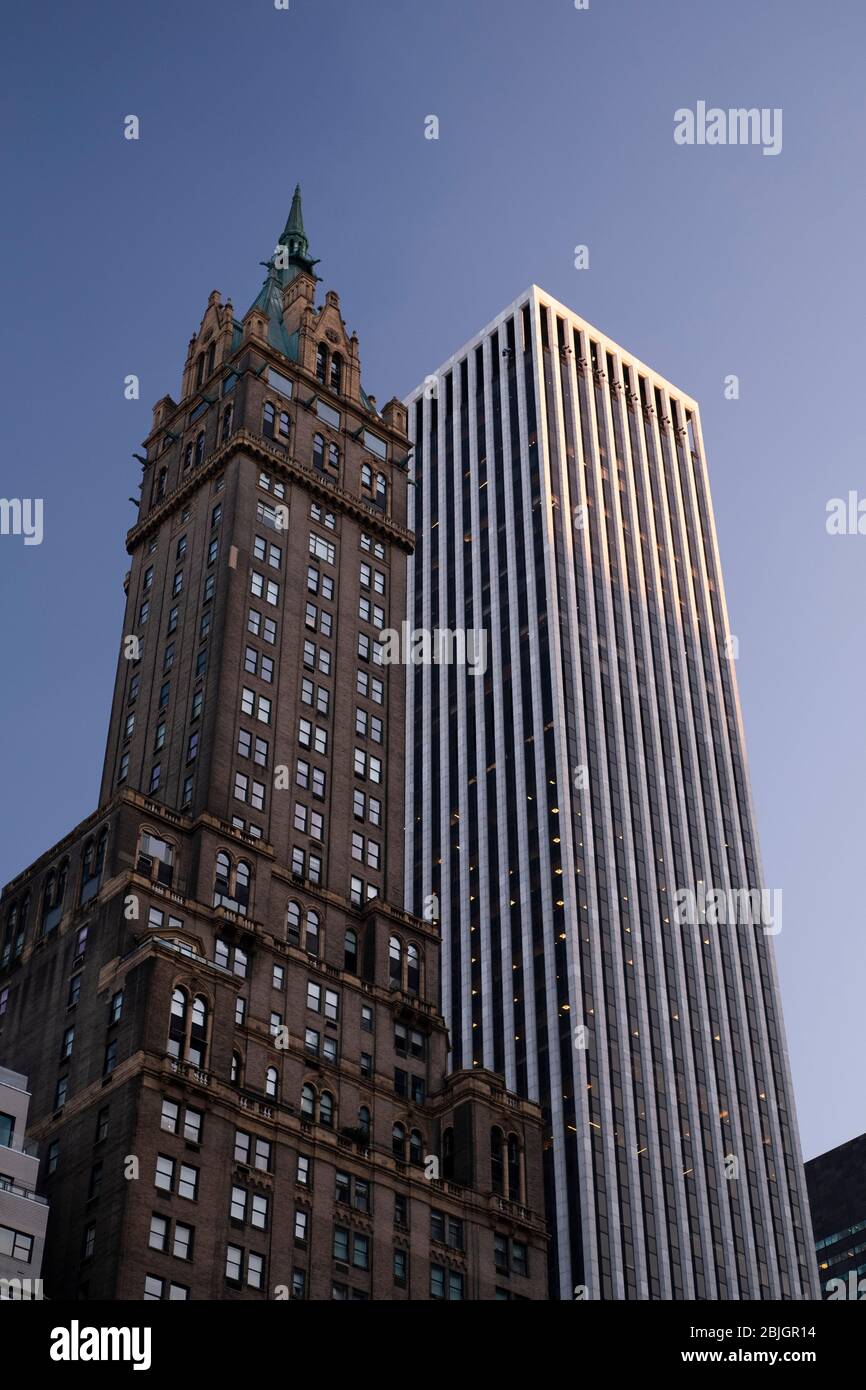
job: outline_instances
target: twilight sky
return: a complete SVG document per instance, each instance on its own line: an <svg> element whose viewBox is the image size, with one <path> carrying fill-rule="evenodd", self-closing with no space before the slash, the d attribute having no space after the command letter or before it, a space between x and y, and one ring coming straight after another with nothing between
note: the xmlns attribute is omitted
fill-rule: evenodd
<svg viewBox="0 0 866 1390"><path fill-rule="evenodd" d="M348 327L360 333L365 385L382 401L409 390L534 280L700 401L733 629L740 642L739 677L768 886L784 891L784 928L776 943L805 1157L866 1130L861 1042L866 952L857 878L866 832L863 790L866 535L828 536L826 502L864 488L862 395L866 121L866 9L861 0L591 0L588 12L565 0L291 0L285 12L268 0L149 0L146 6L79 0L73 5L16 5L5 17L2 156L6 399L0 422L1 495L44 499L44 544L0 535L0 763L7 817L0 848L0 879L5 882L95 808L122 613L123 541L140 472L131 455L150 429L150 406L166 392L177 395L187 344L215 287L243 314L255 295L298 179L323 288L337 288ZM675 110L707 106L783 108L783 150L771 159L757 147L678 146L673 139ZM139 374L142 400L124 401L123 378ZM127 114L140 117L140 140L122 138ZM724 378L740 376L740 400L725 400ZM575 245L589 246L590 269L574 269ZM440 140L424 139L426 116L439 117Z"/></svg>

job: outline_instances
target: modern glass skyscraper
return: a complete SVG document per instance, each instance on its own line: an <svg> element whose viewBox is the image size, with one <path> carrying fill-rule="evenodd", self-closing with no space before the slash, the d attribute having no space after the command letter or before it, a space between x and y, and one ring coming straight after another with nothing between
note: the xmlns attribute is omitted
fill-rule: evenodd
<svg viewBox="0 0 866 1390"><path fill-rule="evenodd" d="M545 1108L547 1208L556 1240L552 1286L560 1298L797 1299L816 1297L810 1226L772 944L779 916L760 912L763 883L735 673L736 641L729 629L697 403L535 286L529 289L407 398L416 464L409 519L418 543L410 572L409 615L416 629L485 630L487 671L442 661L415 665L408 690L407 904L422 915L437 898L443 939L442 1004L452 1031L454 1068L491 1067Z"/></svg>

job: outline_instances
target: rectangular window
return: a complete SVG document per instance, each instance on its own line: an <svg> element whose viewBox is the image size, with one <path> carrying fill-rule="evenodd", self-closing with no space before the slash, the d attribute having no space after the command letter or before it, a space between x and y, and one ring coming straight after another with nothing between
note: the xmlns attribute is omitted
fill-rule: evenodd
<svg viewBox="0 0 866 1390"><path fill-rule="evenodd" d="M233 1245L227 1245L225 1277L228 1282L239 1285L242 1281L243 1257L243 1250Z"/></svg>
<svg viewBox="0 0 866 1390"><path fill-rule="evenodd" d="M257 1229L266 1230L268 1225L268 1197L262 1194L254 1194L252 1198L250 1212L250 1221L252 1226Z"/></svg>
<svg viewBox="0 0 866 1390"><path fill-rule="evenodd" d="M308 1237L308 1229L309 1225L308 1212L304 1209L300 1207L296 1207L295 1211L294 1226L294 1242L297 1247L302 1248L306 1248Z"/></svg>
<svg viewBox="0 0 866 1390"><path fill-rule="evenodd" d="M363 436L364 447L380 459L387 459L387 445L383 439L365 429Z"/></svg>
<svg viewBox="0 0 866 1390"><path fill-rule="evenodd" d="M181 1163L178 1184L178 1196L186 1200L195 1201L197 1196L198 1170L192 1166Z"/></svg>
<svg viewBox="0 0 866 1390"><path fill-rule="evenodd" d="M291 398L293 393L293 385L292 381L272 368L268 368L267 375L267 379L268 383L272 388L288 398Z"/></svg>
<svg viewBox="0 0 866 1390"><path fill-rule="evenodd" d="M346 1228L339 1227L335 1227L333 1241L333 1256L335 1260L345 1263L349 1263L350 1233Z"/></svg>
<svg viewBox="0 0 866 1390"><path fill-rule="evenodd" d="M173 1239L172 1252L175 1258L186 1260L192 1260L192 1253L194 1232L192 1227L179 1222L175 1226Z"/></svg>
<svg viewBox="0 0 866 1390"><path fill-rule="evenodd" d="M150 1248L160 1251L165 1251L167 1244L169 1221L164 1217L154 1214L151 1219L148 1244Z"/></svg>
<svg viewBox="0 0 866 1390"><path fill-rule="evenodd" d="M155 1187L160 1190L168 1192L173 1191L175 1162L170 1156L158 1155L156 1160L155 1179Z"/></svg>
<svg viewBox="0 0 866 1390"><path fill-rule="evenodd" d="M183 1134L187 1142L197 1144L201 1142L203 1119L203 1113L191 1107L185 1108Z"/></svg>
<svg viewBox="0 0 866 1390"><path fill-rule="evenodd" d="M161 1128L166 1131L173 1134L177 1133L179 1117L179 1107L178 1103L167 1099L162 1100L161 1121Z"/></svg>
<svg viewBox="0 0 866 1390"><path fill-rule="evenodd" d="M317 398L316 405L317 416L324 422L335 429L339 429L341 424L341 418L340 413L325 402Z"/></svg>
<svg viewBox="0 0 866 1390"><path fill-rule="evenodd" d="M309 532L309 553L314 557L330 565L334 565L336 556L336 548L334 543L319 536L313 532Z"/></svg>

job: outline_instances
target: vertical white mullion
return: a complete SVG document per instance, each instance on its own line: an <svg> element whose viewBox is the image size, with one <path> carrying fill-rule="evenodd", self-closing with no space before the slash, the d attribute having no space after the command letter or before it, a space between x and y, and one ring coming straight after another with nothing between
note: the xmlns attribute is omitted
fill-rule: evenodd
<svg viewBox="0 0 866 1390"><path fill-rule="evenodd" d="M415 696L414 667L405 669L406 694L405 745L406 760L404 782L404 908L411 912L414 906L414 846L415 818L419 810L414 804L415 730ZM413 620L416 584L416 566L413 555L407 559L406 616L411 626ZM422 443L415 437L417 394L411 400L408 406L409 436L415 459L414 474L417 481L418 467L417 463ZM417 486L407 486L407 524L410 531L416 531L415 519L417 508Z"/></svg>
<svg viewBox="0 0 866 1390"><path fill-rule="evenodd" d="M435 683L439 698L439 861L439 883L441 890L439 905L442 927L442 1010L453 1032L452 957L455 946L455 925L450 914L450 862L448 824L448 805L450 797L450 780L448 750L448 688L443 683L443 667L427 662L424 666L425 675L430 679L431 696ZM445 497L445 397L442 390L442 372L436 381L436 517L439 534L437 539L439 556L438 577L439 623L441 623L446 598ZM432 587L431 583L431 602L424 614L424 628L428 633L435 629L432 619ZM445 689L445 717L443 717L442 690Z"/></svg>
<svg viewBox="0 0 866 1390"><path fill-rule="evenodd" d="M424 444L426 463L423 484L423 522L427 544L421 618L423 628L429 629L432 604L430 554L429 549L431 530L431 458L430 437L431 417L430 402L425 394L424 411ZM424 809L423 870L422 883L433 893L433 821L428 809L432 801L433 771L430 744L425 743L422 788L422 804ZM447 952L440 883L439 899L440 959L440 987L443 1014L448 1017L450 1006L450 973L442 966L447 960ZM422 665L422 706L429 724L431 716L432 681L430 667Z"/></svg>
<svg viewBox="0 0 866 1390"><path fill-rule="evenodd" d="M512 1089L516 1089L515 1017L513 999L509 893L507 869L509 859L507 827L503 819L507 786L504 773L506 757L502 688L503 651L499 594L499 504L497 488L488 482L489 533L493 546L490 559L491 581L491 658L497 797L497 828L499 883L492 889L499 893L500 953L503 998L502 1004L506 1083ZM492 480L495 468L495 427L492 382L493 370L499 370L499 360L493 363L491 333L501 326L502 319L484 337L484 405L488 431L488 459L493 461L488 467L488 478Z"/></svg>
<svg viewBox="0 0 866 1390"><path fill-rule="evenodd" d="M475 767L469 770L475 776L479 825L476 880L473 885L478 901L478 947L481 964L481 1011L483 1034L482 1066L495 1070L492 969L492 950L490 926L490 879L488 859L487 820L485 676L470 676L467 670L467 679L475 680ZM472 539L472 626L478 633L482 626L483 608L481 562L477 394L477 341L467 350L468 376L470 499L470 524ZM485 435L488 478L490 470L489 430L485 420ZM490 497L488 481L488 514Z"/></svg>
<svg viewBox="0 0 866 1390"><path fill-rule="evenodd" d="M583 984L579 941L580 919L573 843L572 770L569 766L559 611L547 618L556 738L557 781L560 788L561 851L568 985L573 1027L583 1016ZM601 1292L594 1194L592 1181L593 1161L587 1094L588 1074L584 1049L571 1049L571 1077L578 1130L572 1140L563 1132L563 1141L573 1143L579 1152L579 1194L583 1249L583 1281L591 1298L598 1299ZM579 668L580 650L571 524L562 527L566 559L563 595L559 591L554 539L549 531L546 561L550 594L565 606L575 663ZM566 463L565 432L565 409L558 372L554 374L554 412L561 480L560 507L563 517L571 515L570 485ZM539 408L538 431L548 495L552 494L551 467L551 446L546 413ZM571 1291L574 1275L569 1258L567 1268L560 1258L562 1288ZM537 325L540 305L537 291L533 291L532 306L533 323ZM568 1199L567 1176L563 1176L556 1195ZM575 414L572 428L579 433L579 422ZM580 723L575 709L576 728Z"/></svg>
<svg viewBox="0 0 866 1390"><path fill-rule="evenodd" d="M556 1176L554 1198L557 1228L560 1287L572 1291L568 1216L567 1187L555 951L553 939L553 916L552 871L547 810L550 796L546 771L541 668L543 661L551 662L550 634L556 608L549 604L547 613L545 654L540 649L532 504L524 353L519 349L516 375L521 443L521 475L526 555L527 602L534 762L536 782L536 814L539 826L539 866L541 889L541 920L548 1047L548 1086L552 1122L553 1162ZM541 493L544 500L544 551L552 601L556 586L550 584L553 552L549 457L543 447L541 373L543 369L537 304L530 300L530 330L532 334L534 371L532 384L536 417L536 443ZM522 307L515 316L515 342L522 340ZM533 1035L533 1051L537 1054L537 1034ZM563 787L557 800L565 800ZM533 998L535 989L535 974L533 962Z"/></svg>
<svg viewBox="0 0 866 1390"><path fill-rule="evenodd" d="M540 1095L538 1073L534 987L533 948L531 925L532 904L523 867L529 863L526 807L527 801L522 740L523 710L520 673L519 608L517 597L516 519L514 514L512 468L512 444L506 359L500 356L500 379L503 444L503 468L508 558L508 575L512 704L515 785L518 811L517 822L517 865L508 864L508 869L517 868L520 894L518 901L521 924L523 992L528 1095L537 1101ZM509 935L511 915L509 890ZM515 308L511 317L519 311Z"/></svg>
<svg viewBox="0 0 866 1390"><path fill-rule="evenodd" d="M450 789L448 816L450 828L450 808L457 800L459 853L458 861L460 954L461 958L464 1066L471 1069L475 1056L472 1011L472 976L471 959L473 948L470 926L468 847L464 842L468 827L468 786L466 732L466 671L455 667L455 685L457 700L457 787ZM463 515L462 456L460 430L460 410L462 394L459 360L452 369L452 474L449 480L454 512L454 521L451 527L454 559L454 632L464 627L463 539L465 528ZM446 707L446 727L450 727L450 707ZM450 616L446 614L446 626L450 626ZM447 687L448 669L444 671Z"/></svg>
<svg viewBox="0 0 866 1390"><path fill-rule="evenodd" d="M607 738L602 694L593 562L594 541L591 526L582 529L581 559L587 603L586 618L592 662L590 674L593 691L596 739L591 758L587 739L587 765L594 761L600 792L601 807L593 806L590 787L585 788L581 795L582 828L591 893L589 929L593 939L595 1009L603 1015L595 1027L603 1122L603 1145L610 1239L613 1252L620 1225L619 1184L607 1035L608 1002L601 952L602 929L595 866L596 839L601 846L609 878L612 854L610 790L607 767ZM591 388L587 393L592 458L586 459L581 428L577 433L578 474L582 488L581 503L588 509L585 476L592 469L596 477L595 496L600 496L598 465L598 440L593 393ZM624 1276L617 1258L612 1273L617 1298L624 1298ZM618 1015L617 1022L621 1033L623 1019ZM601 549L604 554L603 527ZM614 1001L612 1008L619 1014Z"/></svg>

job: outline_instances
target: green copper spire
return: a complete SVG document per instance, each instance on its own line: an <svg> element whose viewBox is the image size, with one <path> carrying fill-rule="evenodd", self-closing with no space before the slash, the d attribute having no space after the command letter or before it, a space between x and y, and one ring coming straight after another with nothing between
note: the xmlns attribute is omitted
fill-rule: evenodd
<svg viewBox="0 0 866 1390"><path fill-rule="evenodd" d="M286 244L291 244L292 238L303 243L303 250L305 254L308 250L308 241L305 234L303 218L301 190L300 183L295 188L288 220L281 241Z"/></svg>
<svg viewBox="0 0 866 1390"><path fill-rule="evenodd" d="M309 244L304 227L300 185L296 185L286 226L270 258L262 263L267 272L266 279L252 307L263 312L268 320L268 342L291 361L298 361L299 335L297 329L289 335L283 317L283 292L299 273L303 272L317 279L314 268L319 262L309 256Z"/></svg>
<svg viewBox="0 0 866 1390"><path fill-rule="evenodd" d="M309 242L305 232L302 205L301 189L299 183L295 188L289 215L285 228L278 242L275 254L281 286L288 284L301 269L312 275L313 268L318 262L309 256ZM280 247L285 248L285 252L280 256ZM288 265L281 264L287 259Z"/></svg>

